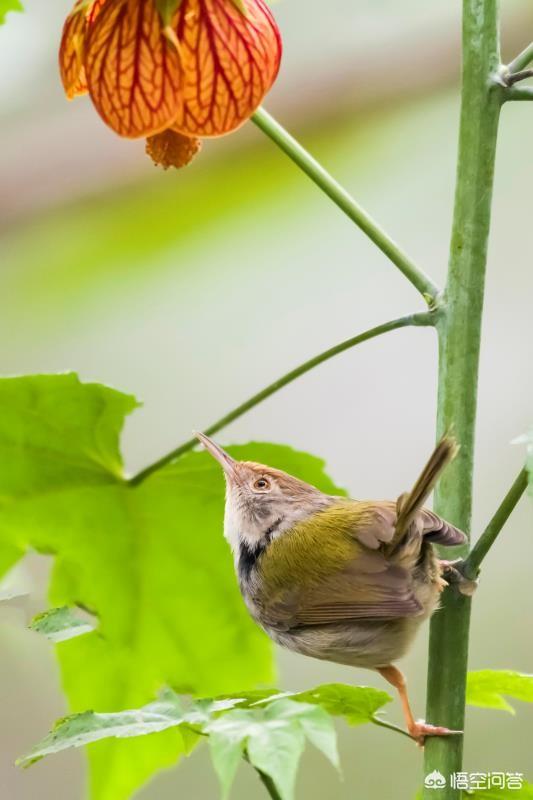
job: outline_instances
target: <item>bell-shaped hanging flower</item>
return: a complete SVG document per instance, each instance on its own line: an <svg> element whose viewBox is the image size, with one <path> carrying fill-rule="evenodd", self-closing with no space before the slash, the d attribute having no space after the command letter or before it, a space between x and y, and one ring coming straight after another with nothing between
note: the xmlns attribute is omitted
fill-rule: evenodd
<svg viewBox="0 0 533 800"><path fill-rule="evenodd" d="M275 80L281 59L281 38L273 16L263 0L79 0L65 23L60 50L60 67L63 84L69 99L88 91L97 110L105 122L122 137L158 137L147 145L149 152L165 152L166 166L172 163L172 154L177 152L180 166L197 151L198 144L187 143L188 138L220 136L235 130L252 115Z"/></svg>

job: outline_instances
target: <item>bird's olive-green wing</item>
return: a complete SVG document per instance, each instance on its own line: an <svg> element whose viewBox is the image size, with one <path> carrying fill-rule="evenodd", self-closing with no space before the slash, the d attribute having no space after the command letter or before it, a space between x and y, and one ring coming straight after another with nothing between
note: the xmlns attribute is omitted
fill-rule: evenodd
<svg viewBox="0 0 533 800"><path fill-rule="evenodd" d="M265 622L282 630L298 626L348 622L363 619L392 619L420 614L423 610L413 594L409 572L386 557L380 548L393 538L395 518L394 504L369 503L342 501L300 523L284 535L274 540L261 557L262 581L259 602Z"/></svg>

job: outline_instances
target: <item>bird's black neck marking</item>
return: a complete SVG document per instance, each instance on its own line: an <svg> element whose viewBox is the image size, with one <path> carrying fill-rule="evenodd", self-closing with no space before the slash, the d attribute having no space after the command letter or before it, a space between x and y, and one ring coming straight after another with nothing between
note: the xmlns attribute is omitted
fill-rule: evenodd
<svg viewBox="0 0 533 800"><path fill-rule="evenodd" d="M242 541L239 546L239 554L238 569L240 580L248 580L252 570L259 558L271 542L273 533L277 530L283 521L283 517L278 517L264 532L260 541L254 546Z"/></svg>
<svg viewBox="0 0 533 800"><path fill-rule="evenodd" d="M255 547L241 541L239 548L238 573L241 580L247 581L250 577L251 572L258 559L265 549L267 545L267 542L258 543Z"/></svg>

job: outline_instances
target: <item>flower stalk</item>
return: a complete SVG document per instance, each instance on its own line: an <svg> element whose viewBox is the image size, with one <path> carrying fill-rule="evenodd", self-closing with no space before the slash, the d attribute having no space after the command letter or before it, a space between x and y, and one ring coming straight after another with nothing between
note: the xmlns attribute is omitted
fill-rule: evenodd
<svg viewBox="0 0 533 800"><path fill-rule="evenodd" d="M299 142L290 135L264 108L259 108L252 117L252 121L340 208L397 267L425 299L430 308L436 305L440 292L439 288L431 279L351 196L302 146Z"/></svg>

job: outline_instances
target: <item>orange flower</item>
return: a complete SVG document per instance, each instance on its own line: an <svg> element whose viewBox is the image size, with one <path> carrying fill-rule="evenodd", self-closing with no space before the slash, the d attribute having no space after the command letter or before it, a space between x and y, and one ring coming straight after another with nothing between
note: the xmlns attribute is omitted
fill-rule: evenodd
<svg viewBox="0 0 533 800"><path fill-rule="evenodd" d="M151 137L169 129L187 137L208 137L222 135L238 128L252 115L275 80L281 58L281 41L279 31L271 13L262 0L79 0L65 23L60 50L61 77L67 96L71 98L88 91L97 110L105 122L121 136L132 138Z"/></svg>

